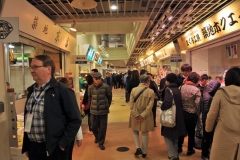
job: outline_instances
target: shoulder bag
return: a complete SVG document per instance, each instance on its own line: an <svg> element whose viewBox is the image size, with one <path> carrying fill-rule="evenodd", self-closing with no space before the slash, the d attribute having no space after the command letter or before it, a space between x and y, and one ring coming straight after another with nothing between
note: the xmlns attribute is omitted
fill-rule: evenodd
<svg viewBox="0 0 240 160"><path fill-rule="evenodd" d="M176 105L174 101L173 93L171 89L167 87L166 90L167 88L170 92L173 98L172 105L172 107L166 110L162 110L162 112L160 114L160 122L162 126L172 128L176 125Z"/></svg>
<svg viewBox="0 0 240 160"><path fill-rule="evenodd" d="M139 97L147 88L146 86L142 91L141 89L141 91L136 97L134 100L134 104L136 102Z"/></svg>

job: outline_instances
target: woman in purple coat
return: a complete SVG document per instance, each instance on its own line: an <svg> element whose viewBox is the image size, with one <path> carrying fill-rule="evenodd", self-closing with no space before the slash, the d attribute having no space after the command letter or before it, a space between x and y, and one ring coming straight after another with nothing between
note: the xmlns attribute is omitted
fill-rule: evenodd
<svg viewBox="0 0 240 160"><path fill-rule="evenodd" d="M176 105L176 123L175 127L171 128L162 126L161 129L161 135L164 136L164 139L168 149L168 158L171 160L179 160L178 153L178 139L180 136L184 136L186 135L185 122L184 124L183 109L182 102L181 93L177 86L176 81L177 83L177 75L173 73L171 73L166 76L166 86L164 99L163 103L161 107L161 110L166 110L172 107L173 98ZM170 90L172 91L173 95L171 94Z"/></svg>

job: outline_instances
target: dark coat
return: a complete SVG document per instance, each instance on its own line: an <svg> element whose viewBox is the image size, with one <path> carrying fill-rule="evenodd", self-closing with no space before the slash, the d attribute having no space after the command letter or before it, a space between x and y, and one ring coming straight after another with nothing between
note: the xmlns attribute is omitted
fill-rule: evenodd
<svg viewBox="0 0 240 160"><path fill-rule="evenodd" d="M136 80L130 79L128 84L128 88L127 89L128 93L132 93L131 92L134 87L137 87L140 83L139 79Z"/></svg>
<svg viewBox="0 0 240 160"><path fill-rule="evenodd" d="M176 84L170 84L166 87L168 87L172 90L173 94L173 97L172 96L169 90L170 89L165 89L165 96L162 106L161 104L161 108L162 110L166 110L173 106L172 105L173 98L174 96L174 100L176 105L176 126L172 128L162 126L161 129L161 135L165 137L172 138L177 138L180 136L186 135L187 134L186 131L183 114L183 107L182 102L181 93Z"/></svg>
<svg viewBox="0 0 240 160"><path fill-rule="evenodd" d="M91 114L96 115L104 115L109 113L109 108L111 104L112 98L112 90L109 85L106 84L102 82L97 86L96 86L93 84L89 86L88 91L88 96L91 101L90 112Z"/></svg>
<svg viewBox="0 0 240 160"><path fill-rule="evenodd" d="M58 82L57 82L55 78L52 78L49 83L50 83L50 87L46 90L44 98L44 114L45 126L46 150L50 156L57 145L59 145L64 148L68 146L72 142L76 135L80 127L82 121L81 120L80 112L78 106L74 91L73 90ZM30 141L26 132L24 132L24 137L22 149L22 153L23 153L29 150ZM26 104L27 104L29 98L33 92L34 84L28 88L28 92ZM25 108L24 114L26 117L26 106Z"/></svg>
<svg viewBox="0 0 240 160"><path fill-rule="evenodd" d="M183 82L185 78L183 77L181 73L179 75L178 73L177 81L177 85L178 87L183 85Z"/></svg>
<svg viewBox="0 0 240 160"><path fill-rule="evenodd" d="M211 80L206 87L205 91L203 93L203 104L201 109L202 113L202 122L204 123L206 122L207 114L209 111L213 97L218 89L221 85L221 83L216 80Z"/></svg>
<svg viewBox="0 0 240 160"><path fill-rule="evenodd" d="M162 78L160 82L160 89L159 87L160 91L159 90L161 97L161 101L165 100L164 99L165 89L166 77L164 78Z"/></svg>
<svg viewBox="0 0 240 160"><path fill-rule="evenodd" d="M160 96L157 85L154 81L150 81L150 83L149 88L150 88L154 91L155 95L155 99L156 99L160 100Z"/></svg>

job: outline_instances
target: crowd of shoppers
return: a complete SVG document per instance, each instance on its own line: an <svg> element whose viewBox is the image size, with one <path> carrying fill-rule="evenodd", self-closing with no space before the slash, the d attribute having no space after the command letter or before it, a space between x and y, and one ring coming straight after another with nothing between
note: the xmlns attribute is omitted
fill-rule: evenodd
<svg viewBox="0 0 240 160"><path fill-rule="evenodd" d="M184 138L188 136L187 151L186 155L190 156L195 153L194 146L196 144L195 137L201 133L202 142L199 148L202 150L201 157L204 160L221 160L229 159L238 160L240 156L239 146L240 140L240 129L239 124L240 102L239 98L240 92L240 68L234 67L228 70L224 80L217 77L211 81L207 74L200 75L192 71L191 65L184 63L181 67L181 73L177 75L169 71L166 75L160 82L160 88L156 82L154 76L145 70L138 71L136 70L130 71L126 74L111 74L107 71L105 79L97 69L92 69L90 74L86 76L85 94L81 105L88 116L88 125L89 133L94 135L95 141L101 150L105 150L104 142L106 137L108 116L112 100L112 89L125 88L125 92L126 102L129 102L130 110L129 126L132 130L134 140L136 148L135 156L142 155L143 159L147 156L148 144L148 132L153 130L157 126L156 115L157 101L163 101L160 109L164 111L172 107L174 101L176 108L176 125L172 127L161 126L161 132L168 150L168 158L171 160L179 160L183 148ZM71 160L73 147L76 139L77 146L81 146L82 142L81 116L74 92L74 88L65 77L54 79L55 66L53 61L48 55L38 55L32 61L30 67L31 74L35 83L28 88L28 94L24 112L25 124L24 137L22 151L31 160Z"/></svg>

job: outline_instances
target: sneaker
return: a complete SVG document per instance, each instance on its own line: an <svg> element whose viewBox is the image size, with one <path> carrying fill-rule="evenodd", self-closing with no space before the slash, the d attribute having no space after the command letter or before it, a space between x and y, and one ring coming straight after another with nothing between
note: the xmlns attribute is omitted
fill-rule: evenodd
<svg viewBox="0 0 240 160"><path fill-rule="evenodd" d="M142 154L142 152L140 148L137 148L135 154L133 155L138 155Z"/></svg>
<svg viewBox="0 0 240 160"><path fill-rule="evenodd" d="M195 150L193 149L187 152L187 156L190 156L195 153Z"/></svg>
<svg viewBox="0 0 240 160"><path fill-rule="evenodd" d="M178 149L178 153L181 153L183 150L182 149Z"/></svg>
<svg viewBox="0 0 240 160"><path fill-rule="evenodd" d="M207 157L201 156L202 160L210 160L209 157Z"/></svg>
<svg viewBox="0 0 240 160"><path fill-rule="evenodd" d="M87 131L87 133L92 135L93 134L92 131Z"/></svg>
<svg viewBox="0 0 240 160"><path fill-rule="evenodd" d="M105 148L103 144L99 144L99 148L102 150L105 150Z"/></svg>

